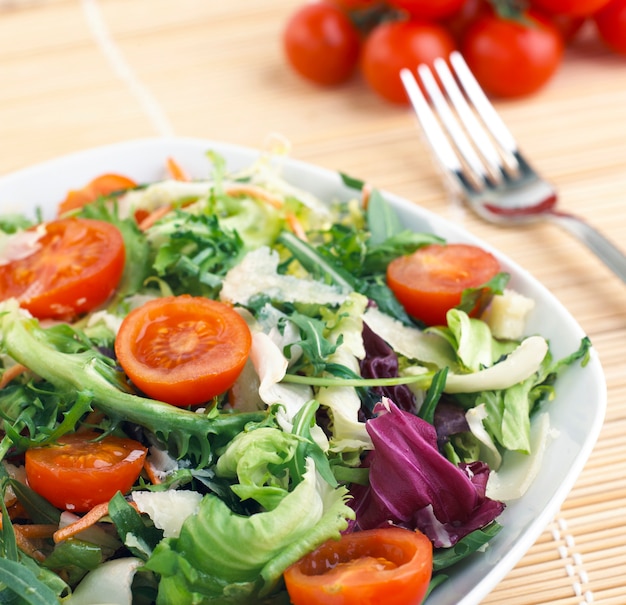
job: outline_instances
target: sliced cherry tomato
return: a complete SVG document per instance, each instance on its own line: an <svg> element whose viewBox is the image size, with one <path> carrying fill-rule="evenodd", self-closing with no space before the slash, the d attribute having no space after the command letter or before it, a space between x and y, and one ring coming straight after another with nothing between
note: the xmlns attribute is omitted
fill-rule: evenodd
<svg viewBox="0 0 626 605"><path fill-rule="evenodd" d="M500 272L500 264L494 256L481 248L466 244L432 244L421 248L412 254L394 259L387 267L387 282L389 287L409 314L429 325L446 325L446 312L460 303L463 290L480 286L488 281Z"/></svg>
<svg viewBox="0 0 626 605"><path fill-rule="evenodd" d="M22 306L39 318L61 318L88 312L106 301L115 289L123 273L125 260L125 249L122 235L115 226L107 222L89 219L69 218L50 222L43 225L45 232L38 240L33 252L26 257L0 264L0 300L16 297Z"/></svg>
<svg viewBox="0 0 626 605"><path fill-rule="evenodd" d="M320 1L306 4L297 9L288 21L283 36L283 46L288 61L295 71L305 78L317 84L328 86L337 85L349 79L357 67L360 45L360 37L356 28L342 9L332 2Z"/></svg>
<svg viewBox="0 0 626 605"><path fill-rule="evenodd" d="M168 297L152 300L131 311L123 321L116 337L115 352L122 367L134 384L150 397L179 406L197 405L209 401L214 397L227 391L233 384L245 365L251 346L251 335L247 324L233 308L223 303L205 298L182 295L177 297Z"/></svg>
<svg viewBox="0 0 626 605"><path fill-rule="evenodd" d="M580 16L588 16L599 10L609 2L609 0L531 0L530 4L535 7L549 14Z"/></svg>
<svg viewBox="0 0 626 605"><path fill-rule="evenodd" d="M547 17L531 11L524 13L524 19L505 19L494 13L482 15L466 31L461 47L462 52L470 68L487 93L502 97L519 97L535 92L545 85L554 74L561 63L565 43L556 27Z"/></svg>
<svg viewBox="0 0 626 605"><path fill-rule="evenodd" d="M593 16L598 34L607 46L616 52L626 54L626 0L610 0L612 1Z"/></svg>
<svg viewBox="0 0 626 605"><path fill-rule="evenodd" d="M85 512L97 505L110 500L118 491L124 493L128 492L138 477L142 470L147 450L142 444L132 439L109 436L99 439L95 432L83 432L63 436L56 444L27 450L25 456L25 470L29 486L36 492L58 508L74 512Z"/></svg>
<svg viewBox="0 0 626 605"><path fill-rule="evenodd" d="M343 535L340 539L327 542L286 570L284 578L291 602L295 605L359 605L383 603L387 605L420 605L425 594L432 574L432 544L422 533L400 528L385 528L364 531Z"/></svg>
<svg viewBox="0 0 626 605"><path fill-rule="evenodd" d="M77 190L70 190L65 199L60 204L58 210L60 216L70 211L79 209L103 196L107 196L118 192L122 192L136 187L138 185L134 181L124 176L117 174L104 174L95 178L82 188Z"/></svg>
<svg viewBox="0 0 626 605"><path fill-rule="evenodd" d="M362 49L361 70L366 81L371 88L384 99L399 104L408 104L408 99L399 75L402 67L414 71L420 63L432 65L435 58L448 56L455 48L455 43L451 35L439 24L423 21L408 21L384 22L374 28L367 38Z"/></svg>
<svg viewBox="0 0 626 605"><path fill-rule="evenodd" d="M406 11L412 18L426 20L437 20L449 17L460 10L465 0L388 0L388 4L393 7Z"/></svg>

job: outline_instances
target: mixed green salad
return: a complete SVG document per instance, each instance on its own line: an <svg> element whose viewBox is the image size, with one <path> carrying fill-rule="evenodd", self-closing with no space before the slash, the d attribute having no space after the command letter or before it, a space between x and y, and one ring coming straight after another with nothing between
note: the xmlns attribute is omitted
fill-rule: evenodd
<svg viewBox="0 0 626 605"><path fill-rule="evenodd" d="M500 529L498 518L508 502L523 495L536 465L514 486L499 479L503 452L517 451L532 459L544 446L531 447L531 427L540 426L532 445L550 439L549 408L561 371L587 360L590 344L586 338L566 358L554 359L548 342L539 334L527 334L525 320L534 302L508 288L508 274L499 270L487 280L463 290L459 303L444 309L445 321L430 326L406 308L388 280L389 264L431 246L448 247L438 235L406 231L382 194L346 177L355 194L351 201L321 200L285 180L265 154L251 167L232 174L219 154L209 153L213 168L204 180L189 180L173 162L172 177L152 184L115 181L114 191L93 189L81 202L77 190L60 206L61 217L50 222L12 215L0 216L0 384L2 519L0 538L0 602L21 604L172 603L292 603L284 573L322 545L337 543L342 536L397 526L427 536L432 548L428 592L444 581L458 560L480 554ZM227 333L218 350L209 345L200 363L188 362L189 375L180 376L173 355L185 356L191 336L201 342L206 300L220 304L214 323ZM119 461L131 478L121 482L116 463L98 456L97 445L118 452L131 443ZM185 310L186 340L179 343L171 327ZM147 352L137 343L155 328ZM107 263L94 278L88 264L103 264ZM54 281L63 278L75 286L59 289ZM108 483L114 491L99 498L97 492ZM344 603L362 602L356 592Z"/></svg>

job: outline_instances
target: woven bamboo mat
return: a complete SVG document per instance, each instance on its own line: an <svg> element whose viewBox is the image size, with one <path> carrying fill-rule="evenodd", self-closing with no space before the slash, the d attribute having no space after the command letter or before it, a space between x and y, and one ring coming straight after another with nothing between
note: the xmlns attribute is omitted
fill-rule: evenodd
<svg viewBox="0 0 626 605"><path fill-rule="evenodd" d="M167 135L194 136L260 148L270 133L280 133L292 142L294 157L366 179L465 226L525 267L549 288L577 319L599 352L608 383L608 411L597 447L560 511L525 556L483 603L491 605L583 604L624 605L626 601L626 378L623 361L626 350L625 286L579 244L550 224L508 231L485 224L447 199L408 109L390 106L376 99L358 79L341 89L319 90L302 81L287 69L281 53L280 31L298 0L0 0L0 174L84 148L142 137ZM550 85L532 98L496 103L499 110L527 154L560 189L562 208L585 217L618 243L626 242L626 57L612 56L588 35L567 51L564 65Z"/></svg>

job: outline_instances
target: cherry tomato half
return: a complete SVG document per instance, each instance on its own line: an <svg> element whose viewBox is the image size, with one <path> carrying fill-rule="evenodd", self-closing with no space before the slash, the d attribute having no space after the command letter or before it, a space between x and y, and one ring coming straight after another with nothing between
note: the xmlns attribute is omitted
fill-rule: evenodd
<svg viewBox="0 0 626 605"><path fill-rule="evenodd" d="M626 54L626 0L611 0L611 2L592 16L599 36L612 50L619 53Z"/></svg>
<svg viewBox="0 0 626 605"><path fill-rule="evenodd" d="M364 531L343 535L340 539L327 542L286 570L284 578L291 602L295 605L373 605L383 603L387 605L420 605L425 594L432 574L432 545L426 536L418 532L400 528L386 528Z"/></svg>
<svg viewBox="0 0 626 605"><path fill-rule="evenodd" d="M251 346L251 335L247 324L233 308L223 303L205 298L182 295L175 297L166 297L153 300L131 311L124 319L116 337L115 351L121 366L135 385L150 397L178 406L196 405L209 401L214 397L227 391L233 384L245 365Z"/></svg>
<svg viewBox="0 0 626 605"><path fill-rule="evenodd" d="M599 10L609 2L609 0L531 0L531 5L549 14L580 16L588 16Z"/></svg>
<svg viewBox="0 0 626 605"><path fill-rule="evenodd" d="M110 173L98 176L92 180L86 185L83 188L69 191L65 199L59 205L58 212L60 216L72 210L80 209L87 204L95 201L102 196L107 196L118 192L122 192L136 187L138 185L134 181L124 176Z"/></svg>
<svg viewBox="0 0 626 605"><path fill-rule="evenodd" d="M30 449L25 452L25 470L29 486L36 492L58 508L74 512L86 512L98 504L109 501L118 491L124 493L128 492L138 477L142 469L147 450L141 443L131 439L109 436L97 440L98 436L95 432L84 432L64 436L54 445Z"/></svg>
<svg viewBox="0 0 626 605"><path fill-rule="evenodd" d="M357 66L360 46L360 38L358 32L345 12L334 3L321 0L300 6L288 21L283 34L284 51L288 61L295 71L305 78L317 84L328 86L340 84L349 79Z"/></svg>
<svg viewBox="0 0 626 605"><path fill-rule="evenodd" d="M502 97L519 97L535 92L548 82L560 65L564 48L564 42L557 28L550 20L536 12L527 12L525 21L500 18L496 13L482 15L466 31L461 47L462 52L470 68L487 93Z"/></svg>
<svg viewBox="0 0 626 605"><path fill-rule="evenodd" d="M432 65L435 58L448 56L455 48L455 43L451 35L439 24L423 21L391 21L382 23L374 28L367 38L362 49L361 70L366 81L371 88L384 99L399 104L408 104L408 99L399 75L402 67L413 71L422 63Z"/></svg>
<svg viewBox="0 0 626 605"><path fill-rule="evenodd" d="M393 7L406 11L412 18L426 20L436 20L448 17L459 11L463 5L465 0L388 0L388 4Z"/></svg>
<svg viewBox="0 0 626 605"><path fill-rule="evenodd" d="M421 320L428 325L446 325L446 312L460 303L463 290L480 286L494 277L500 270L499 262L492 254L476 246L465 244L432 244L420 248L412 254L396 258L387 266L387 284L409 315Z"/></svg>
<svg viewBox="0 0 626 605"><path fill-rule="evenodd" d="M123 273L125 260L125 249L122 235L115 226L107 222L89 219L70 218L53 221L45 224L45 233L38 239L35 251L26 257L0 265L0 300L16 297L22 306L39 318L60 318L88 312L106 301L115 289Z"/></svg>

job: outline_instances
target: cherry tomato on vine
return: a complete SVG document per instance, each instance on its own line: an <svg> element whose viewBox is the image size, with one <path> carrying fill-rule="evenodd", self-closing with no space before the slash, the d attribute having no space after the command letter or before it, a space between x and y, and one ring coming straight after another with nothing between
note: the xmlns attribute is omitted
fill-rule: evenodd
<svg viewBox="0 0 626 605"><path fill-rule="evenodd" d="M441 22L445 27L453 36L456 41L460 42L467 28L480 16L485 13L491 13L492 9L491 4L486 0L465 0L460 9L450 16Z"/></svg>
<svg viewBox="0 0 626 605"><path fill-rule="evenodd" d="M593 18L599 36L607 45L610 48L616 52L626 54L626 0L611 0L608 4L595 14Z"/></svg>
<svg viewBox="0 0 626 605"><path fill-rule="evenodd" d="M380 4L380 0L334 0L334 3L344 9L349 11L354 10L358 10L372 8Z"/></svg>
<svg viewBox="0 0 626 605"><path fill-rule="evenodd" d="M578 16L562 14L553 14L551 15L547 15L550 20L556 27L560 33L565 44L572 42L584 25L588 18L585 16Z"/></svg>
<svg viewBox="0 0 626 605"><path fill-rule="evenodd" d="M465 0L388 0L388 4L393 7L406 11L412 18L422 20L437 20L449 17L460 10Z"/></svg>
<svg viewBox="0 0 626 605"><path fill-rule="evenodd" d="M205 298L182 295L155 299L131 311L122 322L115 341L115 351L120 364L133 383L150 397L178 406L196 405L210 401L214 397L227 391L233 384L245 365L251 346L251 335L247 324L230 305Z"/></svg>
<svg viewBox="0 0 626 605"><path fill-rule="evenodd" d="M97 200L100 196L107 196L118 192L122 192L137 187L136 182L122 175L110 173L101 175L93 179L86 185L83 188L69 191L65 199L60 203L58 211L59 215L61 215L72 210L80 209L87 204Z"/></svg>
<svg viewBox="0 0 626 605"><path fill-rule="evenodd" d="M524 14L525 20L504 19L495 14L481 16L467 29L461 45L461 50L470 68L487 93L502 97L518 97L534 93L548 82L560 65L564 48L564 42L557 28L547 17L531 11Z"/></svg>
<svg viewBox="0 0 626 605"><path fill-rule="evenodd" d="M71 218L52 221L43 225L44 233L37 241L33 252L23 258L0 264L0 300L14 297L37 318L62 318L88 312L106 301L115 289L123 273L125 260L125 247L121 232L113 225L103 221L88 219Z"/></svg>
<svg viewBox="0 0 626 605"><path fill-rule="evenodd" d="M441 25L429 21L386 21L374 28L367 38L362 49L361 69L368 86L384 99L399 104L408 104L408 98L402 84L399 74L402 67L414 71L420 63L432 64L435 58L448 56L455 48L455 43L452 37Z"/></svg>
<svg viewBox="0 0 626 605"><path fill-rule="evenodd" d="M418 319L429 325L445 325L447 311L460 303L463 290L480 286L487 282L500 272L500 264L494 256L481 248L466 244L432 244L420 248L414 253L394 259L387 267L387 284L409 315Z"/></svg>
<svg viewBox="0 0 626 605"><path fill-rule="evenodd" d="M549 14L559 14L577 16L588 16L599 10L608 3L609 0L531 0L531 5Z"/></svg>
<svg viewBox="0 0 626 605"><path fill-rule="evenodd" d="M128 492L141 473L147 450L142 444L132 439L109 436L99 439L95 432L83 432L64 436L54 445L39 447L27 450L25 454L25 470L29 486L56 507L74 512L86 512L98 504L109 501L118 491L124 493Z"/></svg>
<svg viewBox="0 0 626 605"><path fill-rule="evenodd" d="M418 532L400 528L385 528L358 532L343 535L339 540L330 540L289 568L283 576L291 602L295 605L357 605L379 603L387 605L420 605L427 590L432 571L432 545L426 536Z"/></svg>
<svg viewBox="0 0 626 605"><path fill-rule="evenodd" d="M357 67L360 45L360 35L346 13L336 4L322 0L301 6L288 21L283 34L283 48L288 61L295 71L305 78L317 84L329 86L342 83L349 79Z"/></svg>

